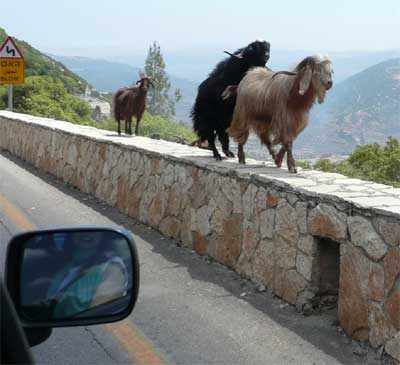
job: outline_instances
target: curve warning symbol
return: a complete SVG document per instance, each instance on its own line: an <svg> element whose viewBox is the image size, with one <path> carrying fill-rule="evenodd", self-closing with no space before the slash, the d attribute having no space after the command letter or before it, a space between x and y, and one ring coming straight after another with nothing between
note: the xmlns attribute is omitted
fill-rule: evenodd
<svg viewBox="0 0 400 365"><path fill-rule="evenodd" d="M22 54L11 37L8 37L1 47L0 50L0 58L23 58Z"/></svg>

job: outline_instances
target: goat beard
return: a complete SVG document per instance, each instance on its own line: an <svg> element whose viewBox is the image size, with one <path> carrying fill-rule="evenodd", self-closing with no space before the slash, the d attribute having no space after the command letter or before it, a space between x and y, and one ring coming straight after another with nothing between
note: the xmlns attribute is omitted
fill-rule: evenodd
<svg viewBox="0 0 400 365"><path fill-rule="evenodd" d="M317 95L318 103L321 104L324 102L327 90L326 89L322 84L317 90Z"/></svg>

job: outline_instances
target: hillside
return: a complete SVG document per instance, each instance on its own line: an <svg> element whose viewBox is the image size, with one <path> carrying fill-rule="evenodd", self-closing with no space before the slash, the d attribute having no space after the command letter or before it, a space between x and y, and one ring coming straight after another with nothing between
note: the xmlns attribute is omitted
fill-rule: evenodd
<svg viewBox="0 0 400 365"><path fill-rule="evenodd" d="M138 78L140 68L131 66L124 63L114 62L101 59L95 59L83 57L71 57L52 55L50 56L64 64L71 70L87 81L96 88L99 92L108 92L113 93L122 86L127 86L135 82ZM171 95L173 95L174 90L178 88L181 90L182 96L181 100L176 105L176 114L174 119L182 121L187 125L191 127L190 112L197 91L197 87L196 83L168 74L171 85Z"/></svg>
<svg viewBox="0 0 400 365"><path fill-rule="evenodd" d="M39 51L24 41L13 38L21 52L22 52L25 59L25 77L36 76L48 76L57 81L61 81L69 93L76 94L80 94L84 92L87 82L77 75L72 72L61 63ZM0 44L2 44L8 36L5 30L0 27Z"/></svg>
<svg viewBox="0 0 400 365"><path fill-rule="evenodd" d="M13 89L13 110L17 112L25 113L78 123L82 123L90 119L91 111L87 103L82 101L73 94L82 94L86 87L87 83L60 63L45 55L25 42L14 38L14 40L21 51L25 59L25 83L21 85L15 85ZM8 104L7 85L0 85L0 109L5 109ZM3 43L7 36L6 31L0 27L0 43Z"/></svg>
<svg viewBox="0 0 400 365"><path fill-rule="evenodd" d="M91 111L88 104L73 94L82 94L88 83L82 78L74 73L61 63L42 53L25 42L14 38L25 58L26 68L25 85L14 85L13 92L14 111L24 113L52 118L111 130L116 130L116 123L112 120L106 120L95 122L91 120ZM195 137L192 131L175 122L159 117L153 116L146 112L140 124L140 130L143 135L149 136L157 134L159 138L181 141L192 141ZM0 109L7 109L7 85L0 85ZM6 32L0 28L0 42L4 42L7 36Z"/></svg>
<svg viewBox="0 0 400 365"><path fill-rule="evenodd" d="M383 145L389 136L400 138L400 58L396 58L375 65L353 76L338 84L328 93L326 101L323 105L316 105L312 111L310 124L296 142L296 151L302 157L326 156L336 154L348 154L358 145L363 145L376 142Z"/></svg>

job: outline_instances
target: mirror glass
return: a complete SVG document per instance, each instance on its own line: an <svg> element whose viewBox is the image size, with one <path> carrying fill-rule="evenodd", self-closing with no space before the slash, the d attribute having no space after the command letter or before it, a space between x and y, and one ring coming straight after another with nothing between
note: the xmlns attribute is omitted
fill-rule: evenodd
<svg viewBox="0 0 400 365"><path fill-rule="evenodd" d="M125 310L129 304L131 295L132 283L132 261L129 243L125 237L117 232L100 230L96 231L84 231L59 231L55 233L38 233L24 242L20 281L20 300L22 316L31 321L42 321L60 319L96 317L117 314Z"/></svg>

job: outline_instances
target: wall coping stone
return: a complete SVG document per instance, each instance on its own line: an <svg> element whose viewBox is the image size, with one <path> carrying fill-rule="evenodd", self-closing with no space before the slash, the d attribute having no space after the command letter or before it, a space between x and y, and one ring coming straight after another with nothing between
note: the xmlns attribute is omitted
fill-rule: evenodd
<svg viewBox="0 0 400 365"><path fill-rule="evenodd" d="M235 177L260 184L272 184L275 189L285 192L297 194L311 200L333 204L340 210L355 211L367 216L376 215L391 216L400 219L400 189L381 184L346 177L341 174L299 169L298 174L290 174L285 167L278 169L271 160L263 162L248 158L245 165L239 165L236 158L217 161L212 157L212 152L206 150L166 141L137 136L132 137L124 135L119 136L116 132L98 129L93 127L74 124L68 122L7 111L0 111L0 118L35 125L42 128L49 129L106 143L120 146L125 149L138 151L150 156L165 158L169 160L193 166L225 176Z"/></svg>

